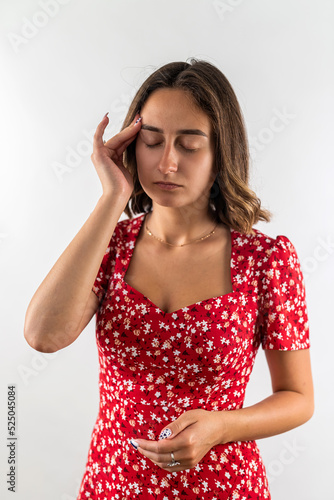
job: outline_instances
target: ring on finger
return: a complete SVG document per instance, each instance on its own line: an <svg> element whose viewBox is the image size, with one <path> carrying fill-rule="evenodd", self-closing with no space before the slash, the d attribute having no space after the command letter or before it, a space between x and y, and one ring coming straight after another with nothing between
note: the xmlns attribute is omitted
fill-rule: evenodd
<svg viewBox="0 0 334 500"><path fill-rule="evenodd" d="M166 465L169 467L172 467L176 465L180 465L180 462L176 461L175 460L174 454L175 453L171 452L171 456L172 462Z"/></svg>

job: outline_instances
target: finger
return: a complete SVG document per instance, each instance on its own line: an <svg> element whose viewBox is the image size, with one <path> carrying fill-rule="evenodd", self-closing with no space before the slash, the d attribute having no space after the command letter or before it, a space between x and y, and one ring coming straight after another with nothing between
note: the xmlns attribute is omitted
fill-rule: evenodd
<svg viewBox="0 0 334 500"><path fill-rule="evenodd" d="M93 146L94 150L95 148L103 146L103 141L102 139L104 131L109 121L108 114L107 112L97 127L93 139Z"/></svg>
<svg viewBox="0 0 334 500"><path fill-rule="evenodd" d="M132 141L135 136L139 131L141 126L141 122L139 118L139 114L137 114L131 124L113 137L107 141L107 147L117 152L118 155L122 153L125 149L124 144L131 139Z"/></svg>
<svg viewBox="0 0 334 500"><path fill-rule="evenodd" d="M129 145L130 144L135 140L135 136L133 136L125 142L115 151L118 156L121 156L125 150ZM107 147L111 149L109 144L107 143L110 141L107 141L103 144Z"/></svg>
<svg viewBox="0 0 334 500"><path fill-rule="evenodd" d="M149 459L155 464L161 468L167 470L177 471L184 470L189 467L188 461L185 459L180 460L179 453L174 453L175 464L171 466L172 460L171 453L165 454L157 454L153 452L145 451L138 447L138 451L144 456Z"/></svg>
<svg viewBox="0 0 334 500"><path fill-rule="evenodd" d="M194 424L197 420L195 415L196 415L194 411L189 411L184 413L174 421L161 430L158 440L170 440L174 438L183 431Z"/></svg>
<svg viewBox="0 0 334 500"><path fill-rule="evenodd" d="M158 454L154 452L147 451L141 450L141 454L148 458L155 463L161 467L167 467L172 461L171 453L168 453ZM179 465L181 464L180 452L173 452L174 454L174 458L175 462L179 462L178 466ZM184 459L182 463L184 463L186 459Z"/></svg>
<svg viewBox="0 0 334 500"><path fill-rule="evenodd" d="M112 138L107 141L103 141L103 135L106 127L109 122L108 113L106 113L97 128L93 138L93 150L106 144L108 144L108 148L115 150L121 145L123 141L134 135L138 132L140 128L139 124L141 123L141 117L138 122L139 116L138 112L130 125L117 134Z"/></svg>
<svg viewBox="0 0 334 500"><path fill-rule="evenodd" d="M173 451L173 445L175 449L178 444L180 448L180 442L172 444L169 440L160 441L148 440L137 438L135 439L136 443L140 449L145 451L152 452L158 455L159 454L167 454Z"/></svg>
<svg viewBox="0 0 334 500"><path fill-rule="evenodd" d="M181 468L177 470L183 470L184 466L188 464L188 460L185 458L181 458L182 454L189 453L189 447L185 447L183 442L173 442L166 440L160 442L148 440L135 439L138 446L137 451L149 459L157 465L162 468L170 469L168 466L172 461L171 451L174 453L174 458L176 462L180 462ZM172 470L176 470L174 465ZM173 450L177 450L176 452Z"/></svg>
<svg viewBox="0 0 334 500"><path fill-rule="evenodd" d="M127 140L124 144L124 149L126 149L136 137L137 136L133 136Z"/></svg>
<svg viewBox="0 0 334 500"><path fill-rule="evenodd" d="M130 139L129 140L129 141L133 140L133 135L137 134L139 132L139 128L141 127L136 127L136 125L141 124L141 117L137 124L136 123L138 119L139 115L138 113L133 120L130 124L130 125L114 136L106 141L102 141L105 142L103 143L109 145L112 140L113 139L118 138L125 130L130 129L130 131L132 134Z"/></svg>
<svg viewBox="0 0 334 500"><path fill-rule="evenodd" d="M191 434L193 426L196 422L193 417L189 417L187 420L186 416L183 420L182 430L179 422L180 427L180 431L176 426L173 425L174 432L171 434L168 432L166 433L162 431L159 436L158 440L149 440L138 438L135 440L139 447L150 452L154 452L158 454L169 453L175 449L180 449L189 446L189 434ZM169 424L167 429L172 429L172 424ZM173 423L177 422L177 419Z"/></svg>

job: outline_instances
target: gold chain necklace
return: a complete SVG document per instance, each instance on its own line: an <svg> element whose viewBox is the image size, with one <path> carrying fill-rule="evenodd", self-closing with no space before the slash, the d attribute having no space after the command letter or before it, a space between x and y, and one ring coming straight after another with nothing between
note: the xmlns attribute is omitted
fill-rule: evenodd
<svg viewBox="0 0 334 500"><path fill-rule="evenodd" d="M215 230L217 227L218 223L217 223L212 231L206 235L200 238L193 240L190 241L190 242L179 245L177 245L171 244L154 235L149 229L147 226L146 217L145 218L145 228L148 235L165 244L174 247L182 247L190 244L196 242L201 241L209 237L213 234L214 234Z"/></svg>

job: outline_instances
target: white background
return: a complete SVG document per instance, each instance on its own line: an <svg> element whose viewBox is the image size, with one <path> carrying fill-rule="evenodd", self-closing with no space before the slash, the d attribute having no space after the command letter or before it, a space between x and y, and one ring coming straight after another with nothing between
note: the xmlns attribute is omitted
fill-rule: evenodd
<svg viewBox="0 0 334 500"><path fill-rule="evenodd" d="M252 149L252 170L251 185L264 204L274 215L272 222L255 226L270 236L286 235L295 245L304 272L310 323L312 364L315 387L316 409L313 418L304 425L284 434L258 441L268 473L273 500L304 500L333 499L333 379L332 372L333 330L331 318L334 298L332 282L334 261L333 195L333 29L334 4L329 0L279 0L230 0L215 2L211 0L123 1L54 0L47 2L32 0L2 0L0 6L1 32L0 127L1 146L0 239L1 270L0 431L0 497L20 500L75 500L84 471L91 434L98 410L98 367L94 318L75 343L55 354L41 354L30 348L23 336L24 317L31 297L52 266L88 218L103 191L90 158L93 132L105 113L109 111L110 124L105 137L109 138L118 131L134 93L147 76L165 63L196 57L213 63L227 76L237 95L244 113ZM13 495L6 490L7 459L6 426L7 384L16 384L18 430L17 453L17 492ZM270 377L261 348L247 391L245 406L255 403L271 394ZM278 113L288 115L284 122L274 121ZM271 131L273 123L280 123L281 131Z"/></svg>

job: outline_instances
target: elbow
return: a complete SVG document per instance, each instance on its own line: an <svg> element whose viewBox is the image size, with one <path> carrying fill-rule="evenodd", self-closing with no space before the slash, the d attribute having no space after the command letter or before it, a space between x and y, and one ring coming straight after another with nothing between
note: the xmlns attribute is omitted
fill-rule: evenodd
<svg viewBox="0 0 334 500"><path fill-rule="evenodd" d="M314 398L313 396L309 401L307 406L306 419L307 417L306 421L308 421L313 417L315 409L315 405Z"/></svg>
<svg viewBox="0 0 334 500"><path fill-rule="evenodd" d="M302 410L301 425L307 422L313 417L315 409L314 397L313 394L308 396L304 395L304 404Z"/></svg>
<svg viewBox="0 0 334 500"><path fill-rule="evenodd" d="M35 350L42 353L46 353L55 352L55 349L50 349L50 347L46 341L47 337L41 330L41 319L38 315L38 322L33 315L29 314L29 308L26 314L24 325L23 334L25 339L29 346Z"/></svg>
<svg viewBox="0 0 334 500"><path fill-rule="evenodd" d="M35 350L42 353L54 353L69 345L73 336L73 333L69 326L64 329L66 331L58 330L56 331L50 327L50 322L43 322L42 320L36 321L32 321L27 315L24 325L24 337L29 346Z"/></svg>
<svg viewBox="0 0 334 500"><path fill-rule="evenodd" d="M314 391L313 382L307 394L306 401L307 399L307 421L311 419L313 417L315 410L315 402Z"/></svg>
<svg viewBox="0 0 334 500"><path fill-rule="evenodd" d="M29 346L35 350L42 353L53 353L59 350L61 348L59 347L58 347L53 343L48 342L44 336L37 335L36 333L32 333L28 331L24 327L24 337Z"/></svg>

